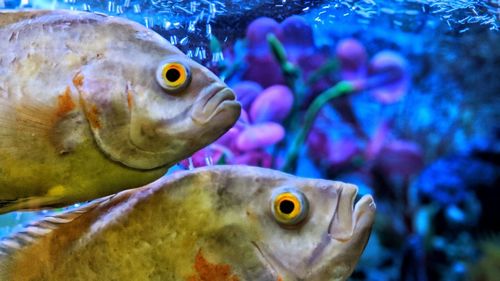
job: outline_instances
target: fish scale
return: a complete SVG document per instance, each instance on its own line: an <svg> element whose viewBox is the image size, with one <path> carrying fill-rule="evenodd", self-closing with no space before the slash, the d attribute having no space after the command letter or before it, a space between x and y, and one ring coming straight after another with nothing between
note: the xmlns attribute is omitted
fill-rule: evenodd
<svg viewBox="0 0 500 281"><path fill-rule="evenodd" d="M126 19L75 11L2 11L0 15L0 95L0 200L0 213L22 209L35 209L67 205L106 196L122 190L142 186L162 176L169 167L217 139L235 123L240 113L240 106L231 90L217 77L207 69L186 56L161 36L141 25ZM179 89L166 87L167 78L157 75L158 71L174 63L181 65L190 76L179 82Z"/></svg>
<svg viewBox="0 0 500 281"><path fill-rule="evenodd" d="M219 166L215 165L172 174L142 188L125 191L74 210L55 216L50 216L34 223L0 243L0 279L8 281L47 280L95 280L232 281L309 281L346 280L353 270L367 242L375 217L375 204L371 196L365 195L354 205L357 188L350 184L324 180L303 178L268 169L246 166ZM283 225L271 210L274 194L291 191L302 194L311 207L301 206L305 220L295 224Z"/></svg>

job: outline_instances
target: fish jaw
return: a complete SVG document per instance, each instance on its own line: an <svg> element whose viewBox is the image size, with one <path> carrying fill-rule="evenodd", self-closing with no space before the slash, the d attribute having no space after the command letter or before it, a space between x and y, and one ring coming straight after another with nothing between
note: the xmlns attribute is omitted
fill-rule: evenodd
<svg viewBox="0 0 500 281"><path fill-rule="evenodd" d="M354 270L356 265L364 250L369 239L375 218L376 205L371 195L364 195L352 209L352 204L340 204L333 216L327 236L327 244L319 249L316 255L311 256L310 262L312 268L305 280L317 281L330 280L347 280ZM345 201L349 202L353 202L357 192L357 188L355 192L345 192ZM349 225L353 226L349 229Z"/></svg>
<svg viewBox="0 0 500 281"><path fill-rule="evenodd" d="M192 79L188 87L183 91L173 94L163 92L161 102L148 100L148 96L155 96L151 93L148 93L155 82L141 83L150 86L145 88L132 84L133 99L131 113L130 142L140 150L163 155L162 159L167 159L162 163L168 165L174 164L213 142L233 126L239 117L241 109L240 104L236 101L233 91L214 74L204 67L193 61L184 59L183 62L190 67ZM149 108L145 112L144 108Z"/></svg>
<svg viewBox="0 0 500 281"><path fill-rule="evenodd" d="M232 90L222 83L214 82L203 90L198 99L181 113L173 118L163 118L154 123L145 121L141 121L141 114L132 108L130 140L132 144L136 146L138 150L148 151L165 155L164 159L172 159L177 160L166 165L173 164L211 143L221 136L234 125L239 117L241 109L239 102L235 101L235 96Z"/></svg>
<svg viewBox="0 0 500 281"><path fill-rule="evenodd" d="M335 200L332 209L331 218L319 240L315 242L316 247L308 252L298 265L292 266L279 258L283 255L275 255L272 249L263 242L253 241L257 255L261 257L262 263L266 265L269 271L273 272L278 280L306 280L310 281L341 280L347 280L352 273L368 241L374 221L376 206L371 195L365 195L354 205L358 189L355 185L343 184L330 188L330 192L322 194ZM301 257L293 257L290 259L297 259Z"/></svg>
<svg viewBox="0 0 500 281"><path fill-rule="evenodd" d="M193 89L188 93L170 94L164 92L153 78L148 76L139 82L132 79L128 80L120 77L136 77L137 75L127 73L131 68L103 63L87 66L79 74L82 78L78 88L84 108L97 144L109 158L132 168L144 170L172 165L214 141L233 126L240 114L241 106L236 102L234 93L213 74L200 70L193 69L199 65L192 63L193 73ZM115 69L112 73L124 73L117 77L113 75L103 76L107 68Z"/></svg>

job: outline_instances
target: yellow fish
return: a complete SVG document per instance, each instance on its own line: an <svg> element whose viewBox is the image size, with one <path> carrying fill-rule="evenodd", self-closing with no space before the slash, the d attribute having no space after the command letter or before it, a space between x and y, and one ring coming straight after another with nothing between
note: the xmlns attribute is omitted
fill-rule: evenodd
<svg viewBox="0 0 500 281"><path fill-rule="evenodd" d="M0 280L10 281L105 280L220 281L311 281L346 280L352 272L367 242L375 216L375 204L371 196L365 195L353 207L357 189L354 185L325 180L301 178L272 170L246 166L211 166L190 171L183 171L161 179L145 187L121 192L70 212L45 218L28 226L15 235L0 242Z"/></svg>
<svg viewBox="0 0 500 281"><path fill-rule="evenodd" d="M240 106L231 90L209 70L189 58L159 35L143 26L123 18L103 16L99 14L63 10L59 11L0 11L0 213L21 209L59 206L109 195L125 189L141 186L161 177L170 166L217 139L236 122L240 112Z"/></svg>

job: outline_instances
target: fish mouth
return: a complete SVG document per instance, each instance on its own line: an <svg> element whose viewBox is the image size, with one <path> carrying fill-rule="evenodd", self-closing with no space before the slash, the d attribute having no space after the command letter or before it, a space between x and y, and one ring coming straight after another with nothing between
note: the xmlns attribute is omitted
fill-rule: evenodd
<svg viewBox="0 0 500 281"><path fill-rule="evenodd" d="M279 258L273 254L271 249L265 244L260 241L251 241L258 256L270 272L274 275L276 279L285 277L294 280L309 280L310 276L320 273L322 264L336 264L331 262L332 256L335 261L343 261L344 255L341 254L351 250L353 254L361 255L363 249L369 236L374 219L374 213L376 208L374 200L371 195L365 195L354 204L358 190L356 186L344 183L333 198L337 198L337 202L332 208L330 222L326 216L325 229L322 233L320 240L316 241L315 247L311 249L308 255L304 256L303 266L295 267L290 267L281 262Z"/></svg>
<svg viewBox="0 0 500 281"><path fill-rule="evenodd" d="M347 241L351 239L358 226L357 224L361 221L361 218L370 212L374 211L375 205L372 195L365 195L354 204L359 189L353 185L347 185L339 190L337 206L335 206L329 226L327 231L329 236L333 239L340 241Z"/></svg>
<svg viewBox="0 0 500 281"><path fill-rule="evenodd" d="M236 101L236 97L234 93L231 89L227 87L218 88L213 91L205 96L203 100L199 102L197 106L194 107L194 111L192 115L192 119L197 123L204 124L210 121L215 117L222 114L230 116L236 115L234 118L234 122L238 118L241 108L240 102Z"/></svg>
<svg viewBox="0 0 500 281"><path fill-rule="evenodd" d="M345 185L340 188L338 192L338 198L337 203L333 211L332 217L327 231L330 237L337 240L341 241L345 241L349 240L352 235L353 227L353 217L354 203L358 190L356 186L349 185Z"/></svg>
<svg viewBox="0 0 500 281"><path fill-rule="evenodd" d="M358 190L356 186L349 184L342 184L339 190L326 196L331 196L337 199L336 204L331 206L331 218L325 217L325 225L324 231L321 231L321 238L315 242L315 246L308 251L301 263L302 266L294 267L286 266L272 251L266 244L261 241L251 241L258 256L269 271L274 275L276 279L307 280L312 276L319 276L325 268L345 264L355 263L361 254L367 242L374 220L374 215L376 208L375 202L371 195L365 195L354 204ZM352 266L347 266L346 270L352 269ZM343 255L350 250L350 255ZM346 273L341 273L345 276L351 275ZM315 278L312 280L325 280ZM355 258L351 255L358 256ZM347 257L348 261L344 261Z"/></svg>
<svg viewBox="0 0 500 281"><path fill-rule="evenodd" d="M205 108L207 108L210 112L211 110L210 109L216 108L220 105L225 101L233 101L237 100L235 95L231 89L226 87L214 92L214 93L210 94L205 104Z"/></svg>

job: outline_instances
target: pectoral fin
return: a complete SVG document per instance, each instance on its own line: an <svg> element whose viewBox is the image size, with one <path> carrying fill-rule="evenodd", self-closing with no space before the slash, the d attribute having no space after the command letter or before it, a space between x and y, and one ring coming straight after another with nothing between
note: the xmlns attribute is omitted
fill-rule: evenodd
<svg viewBox="0 0 500 281"><path fill-rule="evenodd" d="M0 214L21 210L25 211L32 210L37 210L45 208L51 208L60 207L61 197L27 197L25 198L21 198L9 200L0 200Z"/></svg>
<svg viewBox="0 0 500 281"><path fill-rule="evenodd" d="M22 100L15 102L9 98L0 95L0 150L11 149L18 149L21 144L27 144L33 141L41 138L48 139L50 133L54 122L54 110L52 107L45 105L40 101L28 100Z"/></svg>

